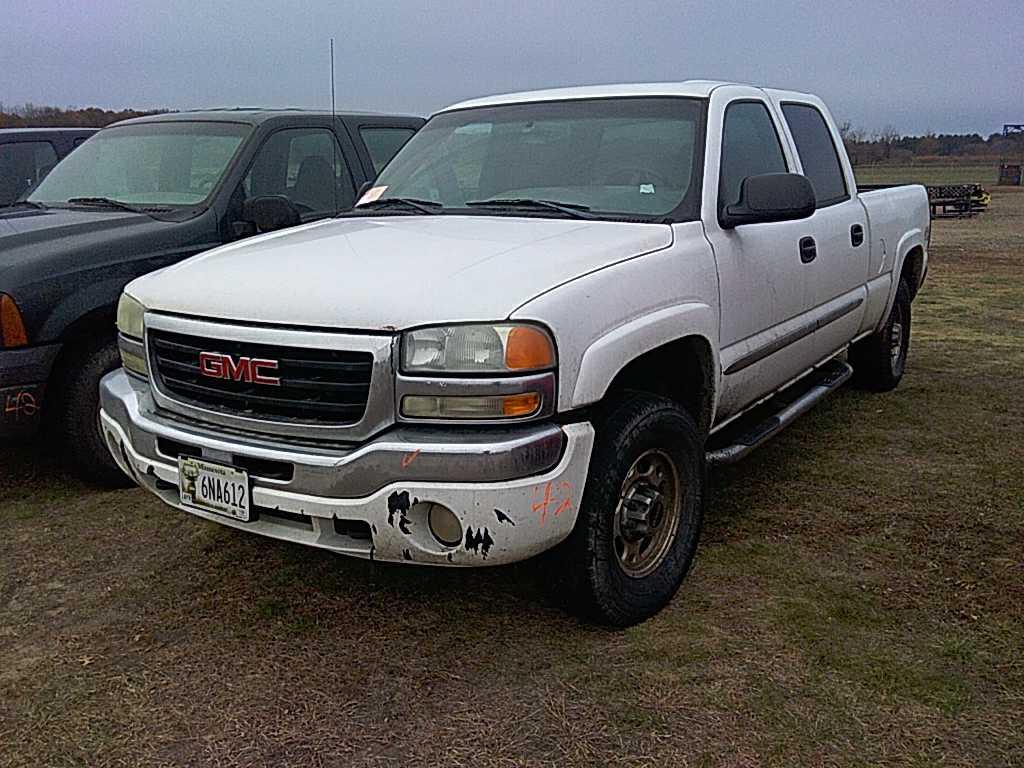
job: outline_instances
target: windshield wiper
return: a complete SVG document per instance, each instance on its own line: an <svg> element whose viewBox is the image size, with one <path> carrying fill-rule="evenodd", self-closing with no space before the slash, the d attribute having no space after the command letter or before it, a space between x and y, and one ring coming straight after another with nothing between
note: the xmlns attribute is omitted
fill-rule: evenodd
<svg viewBox="0 0 1024 768"><path fill-rule="evenodd" d="M13 208L23 206L39 210L44 210L48 207L41 203L27 200L21 200L10 204L8 207Z"/></svg>
<svg viewBox="0 0 1024 768"><path fill-rule="evenodd" d="M553 211L575 218L588 219L596 219L594 215L590 213L590 206L539 199L525 198L494 198L494 199L471 201L466 202L466 207L474 207L515 210L515 209Z"/></svg>
<svg viewBox="0 0 1024 768"><path fill-rule="evenodd" d="M74 197L65 201L70 204L77 204L98 206L114 208L131 212L149 215L152 211L159 210L163 211L170 210L169 208L154 208L150 210L146 210L124 202L105 197Z"/></svg>
<svg viewBox="0 0 1024 768"><path fill-rule="evenodd" d="M409 210L413 210L430 215L438 214L443 205L435 201L404 197L388 197L375 200L365 203L357 204L353 210L367 209L378 210L390 207L399 207Z"/></svg>

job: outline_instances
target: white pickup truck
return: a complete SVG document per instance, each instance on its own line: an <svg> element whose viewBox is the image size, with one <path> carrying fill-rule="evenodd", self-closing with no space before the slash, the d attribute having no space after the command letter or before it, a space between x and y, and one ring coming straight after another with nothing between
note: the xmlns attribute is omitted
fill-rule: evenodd
<svg viewBox="0 0 1024 768"><path fill-rule="evenodd" d="M872 391L896 387L906 364L913 299L925 276L930 225L925 189L909 186L859 194L843 144L823 103L811 95L723 83L693 82L560 89L474 100L439 111L393 159L350 214L212 250L128 284L117 313L123 368L101 382L102 430L121 469L171 506L232 527L374 560L460 566L508 563L550 550L554 588L592 620L622 626L648 619L673 597L694 557L702 522L706 464L738 460L850 377Z"/></svg>

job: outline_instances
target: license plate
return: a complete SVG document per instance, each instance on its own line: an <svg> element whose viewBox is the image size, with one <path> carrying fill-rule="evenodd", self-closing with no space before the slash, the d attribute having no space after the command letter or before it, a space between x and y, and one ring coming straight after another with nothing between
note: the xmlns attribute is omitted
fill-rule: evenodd
<svg viewBox="0 0 1024 768"><path fill-rule="evenodd" d="M181 502L205 511L223 515L245 522L250 521L250 488L248 474L243 470L190 457L178 457L179 489Z"/></svg>

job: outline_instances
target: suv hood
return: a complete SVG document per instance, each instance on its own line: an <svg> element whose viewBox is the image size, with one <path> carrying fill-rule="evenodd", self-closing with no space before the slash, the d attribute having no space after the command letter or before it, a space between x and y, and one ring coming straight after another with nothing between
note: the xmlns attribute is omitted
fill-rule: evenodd
<svg viewBox="0 0 1024 768"><path fill-rule="evenodd" d="M42 210L16 209L0 209L0 268L18 266L29 262L37 263L41 260L51 260L66 252L79 250L85 242L100 249L104 244L143 232L165 229L167 224L138 213L84 208L53 208Z"/></svg>
<svg viewBox="0 0 1024 768"><path fill-rule="evenodd" d="M388 331L435 323L500 320L537 295L594 270L671 245L673 234L669 225L556 219L439 215L331 219L215 249L130 283L127 290L151 310L214 318L275 324Z"/></svg>

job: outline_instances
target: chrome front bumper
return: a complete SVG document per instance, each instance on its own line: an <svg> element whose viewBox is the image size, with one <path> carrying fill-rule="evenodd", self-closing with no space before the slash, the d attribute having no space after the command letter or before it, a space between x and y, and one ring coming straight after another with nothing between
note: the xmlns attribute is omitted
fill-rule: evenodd
<svg viewBox="0 0 1024 768"><path fill-rule="evenodd" d="M102 426L109 447L122 469L141 485L171 505L205 519L268 536L378 560L468 566L505 563L525 559L558 543L571 532L585 484L594 434L589 423L525 425L510 430L397 428L361 445L332 445L244 433L177 419L156 407L149 385L119 369L101 381ZM178 453L246 468L252 480L253 521L247 523L182 505L178 491ZM425 515L429 503L441 504L453 511L463 527L462 541L456 546L441 545L430 533Z"/></svg>

